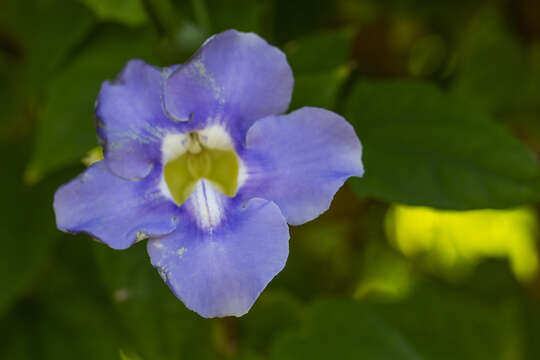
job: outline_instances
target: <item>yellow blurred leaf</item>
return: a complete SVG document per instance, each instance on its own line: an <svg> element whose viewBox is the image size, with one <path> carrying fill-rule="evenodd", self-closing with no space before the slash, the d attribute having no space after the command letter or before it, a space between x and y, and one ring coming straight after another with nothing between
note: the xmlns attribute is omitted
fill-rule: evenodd
<svg viewBox="0 0 540 360"><path fill-rule="evenodd" d="M483 258L507 258L516 277L521 281L531 280L535 275L538 269L538 257L536 249L535 239L538 229L536 214L531 208L523 207L505 210L446 211L425 207L418 207L396 204L388 211L385 221L386 233L389 239L407 256L413 256L423 254L429 256L431 261L444 269L459 271L474 265Z"/></svg>

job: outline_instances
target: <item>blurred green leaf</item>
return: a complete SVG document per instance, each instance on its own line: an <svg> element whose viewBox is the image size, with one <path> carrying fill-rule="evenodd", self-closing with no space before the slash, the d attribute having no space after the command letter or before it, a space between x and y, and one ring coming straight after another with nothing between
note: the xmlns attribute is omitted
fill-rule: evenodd
<svg viewBox="0 0 540 360"><path fill-rule="evenodd" d="M79 0L92 9L99 19L106 21L112 21L121 23L132 26L144 24L147 20L147 17L143 5L142 0Z"/></svg>
<svg viewBox="0 0 540 360"><path fill-rule="evenodd" d="M0 324L0 336L2 336L2 346L0 350L1 359L20 360L26 360L41 359L46 360L69 359L92 360L118 360L117 351L110 343L106 345L104 338L100 338L99 334L103 334L104 324L99 324L94 310L90 304L83 305L79 304L70 306L71 310L75 308L79 316L76 320L48 308L37 301L27 301L19 304L8 316L3 318Z"/></svg>
<svg viewBox="0 0 540 360"><path fill-rule="evenodd" d="M528 346L524 337L523 309L517 296L497 292L488 296L482 296L455 286L450 286L425 279L410 296L399 302L356 301L345 299L333 299L317 300L304 312L301 326L297 329L287 331L278 336L271 351L270 359L298 359L302 358L325 359L331 358L342 359L438 359L522 359ZM529 321L529 326L538 326L533 321Z"/></svg>
<svg viewBox="0 0 540 360"><path fill-rule="evenodd" d="M340 28L342 29L329 30L316 32L304 37L290 42L285 45L285 50L287 55L287 59L295 73L307 73L331 71L341 67L349 61L351 56L351 50L354 31L349 28Z"/></svg>
<svg viewBox="0 0 540 360"><path fill-rule="evenodd" d="M39 1L35 0L23 1L3 1L0 13L0 54L4 55L5 62L0 58L2 68L0 76L2 102L2 115L5 125L0 130L0 135L11 137L16 133L28 133L29 128L33 123L36 117L35 112L41 101L41 96L49 81L56 73L58 69L88 35L92 30L95 24L93 16L83 5L67 0Z"/></svg>
<svg viewBox="0 0 540 360"><path fill-rule="evenodd" d="M295 84L290 109L296 109L305 106L315 106L334 110L339 91L350 73L350 64L348 64L350 57L353 32L350 28L341 29L318 32L297 40L289 42L285 47L287 59L293 70L295 78Z"/></svg>
<svg viewBox="0 0 540 360"><path fill-rule="evenodd" d="M276 276L272 282L273 288L286 289L297 297L303 300L312 299L322 294L337 293L343 293L349 286L349 281L355 278L355 254L349 241L351 225L348 221L328 221L318 220L299 227L291 227L291 237L294 241L294 246L290 246L290 252L285 269Z"/></svg>
<svg viewBox="0 0 540 360"><path fill-rule="evenodd" d="M103 245L95 245L95 253L101 276L111 297L114 301L123 323L133 341L133 349L124 349L127 351L131 350L145 359L213 359L217 356L212 345L211 326L214 321L204 319L186 308L181 301L177 299L166 285L152 266L146 251L146 244L139 243L131 248L121 252L110 249Z"/></svg>
<svg viewBox="0 0 540 360"><path fill-rule="evenodd" d="M464 318L476 310L470 304L468 299L474 299L475 306L484 308L479 313L494 318L487 320L485 333L494 334L499 330L498 338L505 337L498 346L506 350L497 358L510 359L525 359L536 360L540 352L540 346L537 335L540 330L540 301L537 284L524 288L515 278L509 268L507 261L491 259L480 263L471 276L465 281L450 286L440 284L435 287L433 283L428 288L424 287L412 298L406 302L410 307L417 296L428 296L433 299L437 296L441 298L449 297L449 301L457 308L462 301L462 312L464 316L458 317L459 321L467 322ZM479 335L468 329L465 330L472 340L479 339ZM478 319L463 325L464 329L468 325L478 324ZM478 326L480 332L484 333L484 324ZM428 310L424 317L428 317L433 310ZM482 342L478 342L475 346L479 346ZM393 316L391 312L387 315ZM476 319L475 314L472 319ZM442 333L442 329L437 332Z"/></svg>
<svg viewBox="0 0 540 360"><path fill-rule="evenodd" d="M299 301L292 295L284 291L273 291L267 288L262 294L248 314L247 314L239 320L239 333L243 348L255 349L264 354L274 338L281 332L285 330L297 327L300 321L300 316L302 307Z"/></svg>
<svg viewBox="0 0 540 360"><path fill-rule="evenodd" d="M89 45L85 47L75 60L60 73L51 84L47 101L40 115L39 131L36 140L34 154L25 174L25 179L31 183L35 182L51 171L71 163L78 162L88 150L96 146L97 142L93 118L94 105L101 83L116 76L128 60L135 57L141 57L147 61L154 62L153 51L156 40L156 35L147 29L131 30L117 26L106 26Z"/></svg>
<svg viewBox="0 0 540 360"><path fill-rule="evenodd" d="M255 32L262 36L264 32L263 22L269 10L270 5L270 1L232 0L225 1L219 0L191 0L194 8L196 21L199 26L204 27L211 33L216 33L232 28L240 31ZM205 8L202 4L206 4Z"/></svg>
<svg viewBox="0 0 540 360"><path fill-rule="evenodd" d="M36 186L32 187L23 184L23 169L28 160L31 147L28 141L29 134L34 135L33 126L39 94L54 71L64 60L72 50L91 29L94 23L93 17L82 5L66 1L40 1L12 2L3 3L0 13L0 41L9 44L2 66L0 91L2 100L1 123L0 134L4 140L0 148L6 156L3 165L4 171L1 186L3 190L2 225L0 229L0 236L4 239L0 248L0 280L4 284L0 296L0 314L16 298L27 292L29 287L50 254L50 249L57 239L59 234L55 228L52 207L52 201L54 190L65 176L56 176Z"/></svg>
<svg viewBox="0 0 540 360"><path fill-rule="evenodd" d="M466 280L457 281L451 280L449 283L459 287L453 291L458 290L461 294L474 297L481 300L496 303L500 301L505 296L511 297L515 295L516 297L526 295L524 287L518 281L512 273L507 260L497 259L487 259L478 265ZM448 279L443 283L448 286ZM446 291L451 288L446 286Z"/></svg>
<svg viewBox="0 0 540 360"><path fill-rule="evenodd" d="M91 13L83 5L73 1L63 0L43 1L31 0L29 1L8 1L6 5L0 12L0 30L7 31L7 36L11 38L15 47L21 47L20 54L27 68L22 80L33 83L35 90L41 89L64 59L88 34L95 24L95 20Z"/></svg>
<svg viewBox="0 0 540 360"><path fill-rule="evenodd" d="M120 351L120 360L142 360L142 359L135 355L128 355L122 351Z"/></svg>
<svg viewBox="0 0 540 360"><path fill-rule="evenodd" d="M347 110L347 119L352 122L363 144L365 172L364 177L351 183L359 196L367 196L414 205L423 205L449 209L502 208L533 202L539 199L540 187L540 168L538 162L523 146L520 142L501 126L491 122L489 118L447 95L428 83L400 82L358 83L349 100Z"/></svg>
<svg viewBox="0 0 540 360"><path fill-rule="evenodd" d="M394 204L389 210L385 218L385 227L388 240L404 254L409 257L414 257L417 264L421 264L426 270L454 280L468 276L477 264L489 258L507 258L510 266L516 278L524 283L530 283L538 275L539 261L536 251L539 226L536 211L528 207L499 210L488 209L465 211L447 211L430 208Z"/></svg>
<svg viewBox="0 0 540 360"><path fill-rule="evenodd" d="M472 360L481 359L522 359L524 345L520 317L520 307L516 300L499 293L497 297L484 299L478 298L458 289L432 283L417 287L415 293L402 302L381 304L376 305L376 311L395 329L405 336L410 343L427 359L447 360L454 359Z"/></svg>
<svg viewBox="0 0 540 360"><path fill-rule="evenodd" d="M16 60L4 59L0 59L0 99L2 99L0 115L0 140L9 139L23 134L27 134L30 130L31 116L31 107L28 103L27 94L30 90L28 84L19 80L24 76L24 69L18 64Z"/></svg>
<svg viewBox="0 0 540 360"><path fill-rule="evenodd" d="M535 101L538 105L538 85L540 78L532 76L532 59L528 58L526 49L523 45L510 31L501 13L490 6L473 18L465 31L461 35L462 39L457 54L457 74L451 89L465 100L481 108L496 114L514 111L523 111L523 107L532 107Z"/></svg>
<svg viewBox="0 0 540 360"><path fill-rule="evenodd" d="M292 1L286 0L274 0L273 13L271 18L273 29L276 35L276 39L278 43L286 42L300 37L325 27L328 27L333 16L337 14L338 1L323 1L301 0Z"/></svg>
<svg viewBox="0 0 540 360"><path fill-rule="evenodd" d="M533 360L537 359L540 352L540 343L538 340L538 335L540 331L540 300L537 293L535 297L526 298L523 300L525 309L523 318L525 323L525 334L527 342L527 346L525 350L525 357L523 358Z"/></svg>
<svg viewBox="0 0 540 360"><path fill-rule="evenodd" d="M142 0L148 10L149 18L153 21L155 28L157 28L160 33L170 36L172 36L179 31L180 27L183 25L183 21L181 21L181 17L176 8L173 4L171 0ZM185 8L188 3L182 0L182 4Z"/></svg>
<svg viewBox="0 0 540 360"><path fill-rule="evenodd" d="M389 249L385 243L379 239L375 239L374 241L370 241L363 252L363 267L361 272L361 276L354 292L354 297L358 299L379 299L385 301L394 301L405 298L411 291L414 286L415 280L415 274L411 265L404 256L391 249Z"/></svg>
<svg viewBox="0 0 540 360"><path fill-rule="evenodd" d="M427 77L435 73L440 69L445 60L447 50L446 45L442 37L434 34L430 34L419 39L412 44L409 54L408 63L408 70L411 75L421 77Z"/></svg>
<svg viewBox="0 0 540 360"><path fill-rule="evenodd" d="M23 184L22 179L24 167L27 158L28 141L18 138L18 142L0 143L0 150L4 155L2 167L1 187L2 208L0 212L1 225L0 230L0 281L2 288L0 295L0 315L17 298L27 292L29 286L41 270L50 254L50 249L58 239L59 233L55 228L55 222L52 207L53 192L59 183L59 176L54 176L36 186L31 187Z"/></svg>
<svg viewBox="0 0 540 360"><path fill-rule="evenodd" d="M374 313L370 307L355 301L346 299L332 299L330 300L317 300L306 311L304 321L300 329L283 333L276 341L272 349L270 358L282 360L293 359L361 359L379 360L388 359L422 359L401 334L389 327L387 323Z"/></svg>
<svg viewBox="0 0 540 360"><path fill-rule="evenodd" d="M242 353L237 356L235 356L235 360L264 360L266 359L262 356L256 354L256 353L249 351L247 351Z"/></svg>
<svg viewBox="0 0 540 360"><path fill-rule="evenodd" d="M0 358L13 360L34 359L52 360L65 359L96 360L118 360L119 332L115 316L109 311L94 277L95 271L88 253L90 246L84 243L68 243L73 240L64 235L62 245L57 247L54 259L42 272L32 293L17 304L7 317L3 318L0 327L0 336L4 345L0 347Z"/></svg>
<svg viewBox="0 0 540 360"><path fill-rule="evenodd" d="M306 106L311 106L329 109L334 109L338 93L349 73L348 69L344 67L338 69L319 73L307 74L302 74L295 76L295 84L291 103L289 109L294 110Z"/></svg>
<svg viewBox="0 0 540 360"><path fill-rule="evenodd" d="M463 0L440 0L436 1L426 0L369 0L367 1L376 3L379 8L379 12L387 16L390 14L403 17L407 16L422 17L422 21L430 22L437 27L445 29L461 28L463 23L467 18L471 12L475 10L483 2L478 2Z"/></svg>

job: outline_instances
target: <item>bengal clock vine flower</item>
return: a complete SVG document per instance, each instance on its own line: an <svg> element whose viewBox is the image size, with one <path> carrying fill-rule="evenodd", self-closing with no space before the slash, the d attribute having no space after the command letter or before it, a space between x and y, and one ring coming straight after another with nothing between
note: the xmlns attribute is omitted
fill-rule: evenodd
<svg viewBox="0 0 540 360"><path fill-rule="evenodd" d="M98 137L103 148L104 159L92 165L83 173L57 190L54 201L57 225L60 230L72 233L86 233L115 249L126 249L138 241L148 239L147 248L151 262L174 293L187 307L205 317L213 317L245 314L272 278L283 269L288 255L289 225L300 225L315 218L328 209L335 193L349 176L362 176L361 144L352 127L340 116L324 109L305 107L286 115L293 87L293 74L284 54L255 34L229 30L209 38L186 64L160 69L138 60L130 60L116 80L104 82L97 99L95 112Z"/></svg>

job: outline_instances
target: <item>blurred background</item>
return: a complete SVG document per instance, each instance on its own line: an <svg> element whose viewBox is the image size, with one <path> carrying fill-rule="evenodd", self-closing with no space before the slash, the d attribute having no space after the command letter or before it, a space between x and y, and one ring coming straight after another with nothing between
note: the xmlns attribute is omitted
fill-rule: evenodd
<svg viewBox="0 0 540 360"><path fill-rule="evenodd" d="M0 359L103 359L142 360L181 359L540 359L540 287L538 242L540 186L540 5L537 0L478 1L462 0L226 0L2 0L0 4L0 201ZM365 178L349 180L336 196L330 210L315 221L292 229L288 265L269 285L248 314L241 318L204 319L186 309L172 294L149 262L144 243L117 252L82 235L66 235L56 230L52 204L54 190L83 170L90 151L97 146L92 109L101 81L115 77L129 58L138 57L158 66L184 62L209 35L229 28L255 32L286 52L296 78L291 110L307 105L329 108L346 117L354 126L364 146Z"/></svg>

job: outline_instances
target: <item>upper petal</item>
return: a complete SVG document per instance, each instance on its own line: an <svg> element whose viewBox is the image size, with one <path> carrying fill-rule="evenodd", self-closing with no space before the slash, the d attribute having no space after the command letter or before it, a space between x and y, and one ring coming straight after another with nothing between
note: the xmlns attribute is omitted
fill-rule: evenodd
<svg viewBox="0 0 540 360"><path fill-rule="evenodd" d="M314 219L329 208L332 198L349 176L363 176L362 153L362 146L353 128L345 119L334 113L323 109L305 107L287 115L267 117L256 122L247 133L246 148L241 156L248 169L248 180L241 190L240 196L244 198L260 197L277 203L289 224L298 225Z"/></svg>
<svg viewBox="0 0 540 360"><path fill-rule="evenodd" d="M166 108L171 117L181 121L193 120L194 122L221 121L240 133L238 138L242 137L254 121L265 116L283 113L288 107L292 93L293 81L292 71L283 52L255 34L238 32L234 30L229 30L209 38L191 59L170 75L166 81L164 99Z"/></svg>
<svg viewBox="0 0 540 360"><path fill-rule="evenodd" d="M95 109L98 135L104 148L104 154L107 164L114 173L127 179L143 178L149 174L156 161L160 159L160 152L161 140L166 132L174 129L178 131L179 125L168 118L163 109L162 102L162 74L160 70L140 60L135 59L128 62L116 81L104 81L99 94Z"/></svg>
<svg viewBox="0 0 540 360"><path fill-rule="evenodd" d="M198 195L200 198L186 204L185 211L175 232L163 237L150 240L147 246L152 263L175 294L184 302L187 307L205 317L238 316L245 314L268 283L284 267L288 254L288 227L277 205L266 200L252 199L243 205L228 198L208 200L209 196L221 195L206 184L206 190ZM204 191L200 182L195 192Z"/></svg>
<svg viewBox="0 0 540 360"><path fill-rule="evenodd" d="M158 186L159 176L154 174L142 180L136 181L126 180L112 174L105 163L101 161L92 165L83 173L73 180L57 189L54 199L54 209L56 216L57 226L60 230L75 233L87 233L115 249L125 249L137 241L149 236L166 234L171 232L175 229L178 218L178 208L168 199L163 196Z"/></svg>

